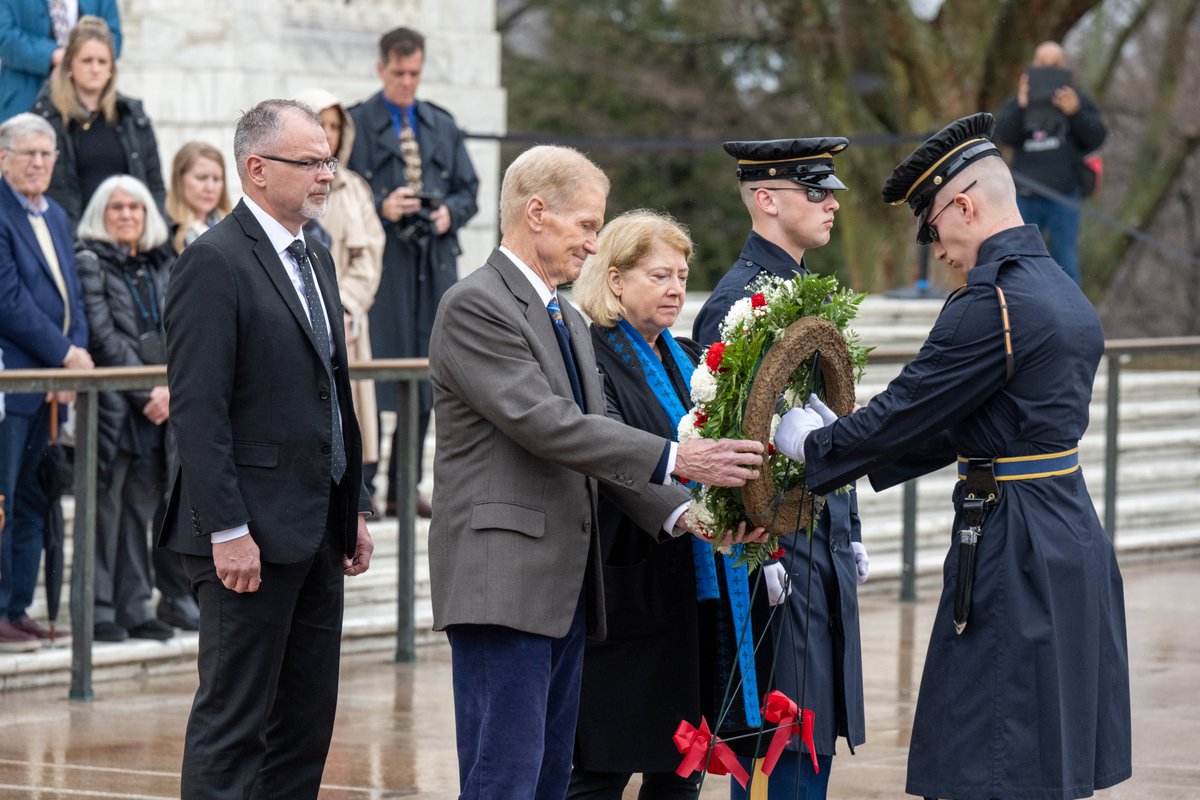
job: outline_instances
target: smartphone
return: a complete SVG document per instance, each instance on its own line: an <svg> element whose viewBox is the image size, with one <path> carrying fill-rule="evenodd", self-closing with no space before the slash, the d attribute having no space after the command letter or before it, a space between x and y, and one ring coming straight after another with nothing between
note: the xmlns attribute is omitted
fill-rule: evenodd
<svg viewBox="0 0 1200 800"><path fill-rule="evenodd" d="M1058 89L1071 84L1072 75L1069 70L1055 67L1037 67L1028 69L1028 98L1030 103L1049 103Z"/></svg>
<svg viewBox="0 0 1200 800"><path fill-rule="evenodd" d="M443 197L441 193L433 192L416 192L413 197L420 199L422 208L433 210L438 208L442 205Z"/></svg>

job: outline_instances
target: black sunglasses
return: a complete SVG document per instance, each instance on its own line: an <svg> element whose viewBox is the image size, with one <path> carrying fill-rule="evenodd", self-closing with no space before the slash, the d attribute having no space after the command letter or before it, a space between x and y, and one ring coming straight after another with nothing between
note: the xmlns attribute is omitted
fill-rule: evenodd
<svg viewBox="0 0 1200 800"><path fill-rule="evenodd" d="M933 225L941 214L952 205L958 195L967 193L978 181L973 181L960 191L955 193L953 197L931 218L921 224L918 229L917 239L917 243L923 245L927 245L933 242L941 241L937 230Z"/></svg>
<svg viewBox="0 0 1200 800"><path fill-rule="evenodd" d="M769 191L803 191L808 192L806 196L808 201L814 203L822 203L833 193L833 189L813 187L761 187L749 187L753 190L762 189Z"/></svg>

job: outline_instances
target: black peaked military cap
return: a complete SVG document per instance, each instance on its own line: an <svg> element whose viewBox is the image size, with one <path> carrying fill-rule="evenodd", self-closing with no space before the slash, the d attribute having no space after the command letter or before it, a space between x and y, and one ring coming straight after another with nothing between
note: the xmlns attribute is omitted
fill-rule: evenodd
<svg viewBox="0 0 1200 800"><path fill-rule="evenodd" d="M915 216L920 217L922 229L934 197L940 188L953 177L979 158L1002 155L991 139L995 123L992 113L981 112L954 121L929 138L895 168L884 184L882 192L884 200L894 206L907 202Z"/></svg>
<svg viewBox="0 0 1200 800"><path fill-rule="evenodd" d="M832 189L844 189L848 188L834 174L833 156L848 147L848 139L839 137L818 137L756 141L733 141L722 144L725 151L738 160L737 178L743 182L768 179L786 179L806 187Z"/></svg>

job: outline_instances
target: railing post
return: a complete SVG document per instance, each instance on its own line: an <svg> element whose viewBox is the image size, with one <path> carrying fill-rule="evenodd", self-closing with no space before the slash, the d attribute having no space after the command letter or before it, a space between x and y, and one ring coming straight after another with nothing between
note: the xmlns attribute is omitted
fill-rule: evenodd
<svg viewBox="0 0 1200 800"><path fill-rule="evenodd" d="M904 484L903 505L902 563L900 599L903 602L917 602L916 581L917 499L917 479L911 479Z"/></svg>
<svg viewBox="0 0 1200 800"><path fill-rule="evenodd" d="M1117 522L1118 452L1119 408L1119 379L1123 354L1118 351L1109 354L1107 358L1107 368L1105 462L1105 490L1104 523L1105 529L1111 541L1115 542Z"/></svg>
<svg viewBox="0 0 1200 800"><path fill-rule="evenodd" d="M396 487L398 534L397 638L395 656L395 662L407 663L415 661L415 523L416 477L419 442L418 432L419 380L415 377L405 377L397 383L398 408L397 425L404 435L400 437L401 453L392 452L391 458L397 458Z"/></svg>
<svg viewBox="0 0 1200 800"><path fill-rule="evenodd" d="M76 398L76 436L74 482L75 511L74 520L74 540L70 598L72 640L71 684L69 694L71 700L92 701L94 697L92 686L92 653L94 622L94 596L98 399L98 391L94 388L78 391Z"/></svg>

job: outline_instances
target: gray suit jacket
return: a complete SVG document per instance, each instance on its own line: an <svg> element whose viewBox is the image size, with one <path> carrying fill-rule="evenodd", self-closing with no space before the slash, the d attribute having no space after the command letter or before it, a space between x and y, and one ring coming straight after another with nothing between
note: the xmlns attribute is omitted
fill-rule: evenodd
<svg viewBox="0 0 1200 800"><path fill-rule="evenodd" d="M429 357L437 423L437 448L429 555L435 630L459 623L490 624L553 637L566 635L587 573L589 633L602 639L605 632L596 513L597 481L643 530L655 531L689 495L681 487L650 484L666 440L609 419L588 331L581 315L565 301L561 308L568 325L588 412L583 415L576 404L551 322L534 288L508 258L496 249L484 266L455 285L443 298L433 328Z"/></svg>

